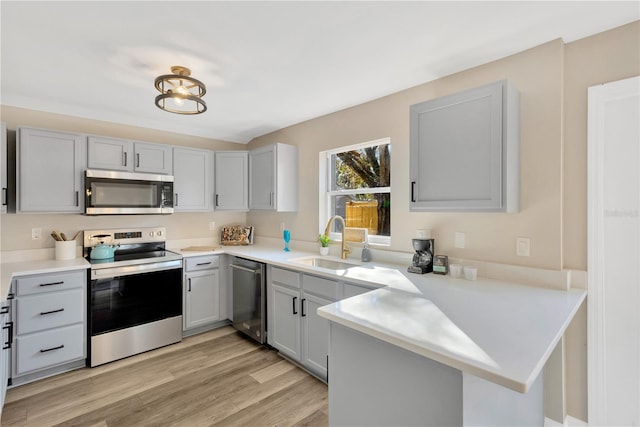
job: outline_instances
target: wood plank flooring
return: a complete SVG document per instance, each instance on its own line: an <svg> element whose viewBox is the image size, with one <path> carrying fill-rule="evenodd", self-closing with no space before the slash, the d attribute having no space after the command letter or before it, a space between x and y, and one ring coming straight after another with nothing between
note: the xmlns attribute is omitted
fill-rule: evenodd
<svg viewBox="0 0 640 427"><path fill-rule="evenodd" d="M85 426L90 427L139 426L177 426L192 427L216 425L225 426L328 426L327 385L280 357L275 351L264 348L245 338L229 326L185 339L180 343L91 369L85 368L14 388L8 391L1 421L2 427L21 426Z"/></svg>

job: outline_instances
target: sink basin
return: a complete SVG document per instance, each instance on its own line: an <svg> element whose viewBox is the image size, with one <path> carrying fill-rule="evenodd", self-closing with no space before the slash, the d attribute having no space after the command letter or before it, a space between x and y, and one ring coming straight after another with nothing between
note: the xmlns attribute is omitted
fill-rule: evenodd
<svg viewBox="0 0 640 427"><path fill-rule="evenodd" d="M360 265L346 262L338 261L324 258L316 257L311 257L307 258L292 259L291 261L311 266L334 270L342 270L354 267L358 267Z"/></svg>

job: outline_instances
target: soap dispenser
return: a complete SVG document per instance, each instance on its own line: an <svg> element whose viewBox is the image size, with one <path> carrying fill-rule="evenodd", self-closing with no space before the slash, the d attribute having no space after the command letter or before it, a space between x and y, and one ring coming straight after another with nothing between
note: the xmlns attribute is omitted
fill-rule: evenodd
<svg viewBox="0 0 640 427"><path fill-rule="evenodd" d="M364 243L364 244L361 255L361 261L364 262L370 262L371 260L371 252L369 248L367 243Z"/></svg>

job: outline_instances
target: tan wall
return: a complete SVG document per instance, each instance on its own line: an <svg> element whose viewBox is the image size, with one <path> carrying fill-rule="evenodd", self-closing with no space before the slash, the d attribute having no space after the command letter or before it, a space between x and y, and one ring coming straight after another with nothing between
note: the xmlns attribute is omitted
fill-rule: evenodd
<svg viewBox="0 0 640 427"><path fill-rule="evenodd" d="M640 75L640 21L636 22L568 44L565 48L564 109L564 150L563 171L564 175L563 192L563 248L564 268L583 270L587 268L587 87ZM567 407L568 413L582 420L587 420L587 316L586 307L582 307L567 333L566 371L571 393L567 393Z"/></svg>
<svg viewBox="0 0 640 427"><path fill-rule="evenodd" d="M559 39L510 57L459 73L345 110L302 123L255 139L249 144L251 148L275 142L299 145L300 171L299 212L283 218L280 214L248 213L248 221L256 226L258 235L279 237L279 222L285 221L295 239L314 241L318 233L318 164L320 151L382 138L390 136L392 147L391 187L391 250L412 252L411 241L416 229L431 228L436 242L436 252L451 256L554 269L561 268L561 146L562 70L563 44ZM409 213L409 105L495 81L509 78L519 91L521 98L521 211L515 214L487 213ZM531 258L515 256L516 237L531 237ZM453 240L455 231L466 232L466 249L455 249Z"/></svg>
<svg viewBox="0 0 640 427"><path fill-rule="evenodd" d="M13 250L50 248L54 247L54 240L48 235L54 228L72 236L76 231L85 229L112 228L135 226L167 226L169 239L185 239L205 237L218 237L220 227L224 225L244 223L246 219L246 213L213 212L211 213L178 213L166 216L131 215L123 216L101 216L91 217L75 214L8 214L0 217L0 247L2 251ZM15 140L15 130L18 125L116 137L144 141L214 150L231 150L246 149L246 146L229 142L177 134L99 121L10 107L2 106L0 110L2 121L6 122L9 130L9 140ZM43 236L42 240L31 240L31 228L42 228ZM210 221L216 221L216 231L209 230Z"/></svg>

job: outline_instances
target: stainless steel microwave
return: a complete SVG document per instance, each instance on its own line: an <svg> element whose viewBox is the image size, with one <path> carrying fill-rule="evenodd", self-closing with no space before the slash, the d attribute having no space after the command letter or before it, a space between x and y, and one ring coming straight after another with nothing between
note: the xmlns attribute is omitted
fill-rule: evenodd
<svg viewBox="0 0 640 427"><path fill-rule="evenodd" d="M173 203L173 176L127 172L96 170L85 170L85 214L92 215L139 214L170 214L174 212Z"/></svg>

